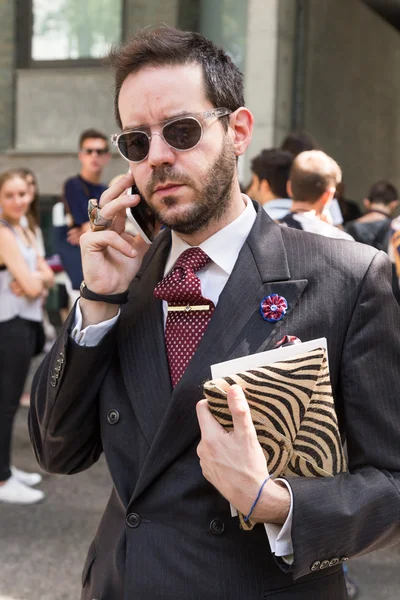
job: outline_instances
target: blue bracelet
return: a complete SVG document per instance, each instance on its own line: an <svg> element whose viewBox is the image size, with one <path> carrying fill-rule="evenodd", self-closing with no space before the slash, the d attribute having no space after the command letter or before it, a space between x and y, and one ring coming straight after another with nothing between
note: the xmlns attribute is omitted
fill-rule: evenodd
<svg viewBox="0 0 400 600"><path fill-rule="evenodd" d="M259 500L263 489L268 480L272 477L272 475L268 475L268 476L264 481L261 486L257 496L247 516L244 516L244 520L247 524L255 507L258 501Z"/></svg>

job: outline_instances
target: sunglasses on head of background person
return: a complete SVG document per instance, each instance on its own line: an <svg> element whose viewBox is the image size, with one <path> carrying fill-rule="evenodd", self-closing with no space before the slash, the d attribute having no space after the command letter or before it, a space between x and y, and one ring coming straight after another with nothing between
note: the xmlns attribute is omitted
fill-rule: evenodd
<svg viewBox="0 0 400 600"><path fill-rule="evenodd" d="M189 114L162 121L149 126L143 126L139 128L126 131L119 134L112 134L111 139L112 143L116 146L124 159L130 162L138 163L146 159L149 153L151 140L154 135L159 135L168 146L174 150L179 151L187 151L192 149L199 144L203 136L205 123L215 119L230 115L232 111L226 108L217 108L200 113ZM162 126L160 132L147 133L145 130L158 125Z"/></svg>
<svg viewBox="0 0 400 600"><path fill-rule="evenodd" d="M101 149L93 148L82 148L80 151L85 154L90 155L94 153L98 154L99 155L104 155L108 153L110 151L106 148Z"/></svg>

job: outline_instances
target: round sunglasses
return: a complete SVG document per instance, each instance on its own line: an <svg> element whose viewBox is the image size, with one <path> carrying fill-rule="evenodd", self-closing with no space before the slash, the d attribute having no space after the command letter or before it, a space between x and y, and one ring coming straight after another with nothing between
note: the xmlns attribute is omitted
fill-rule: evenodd
<svg viewBox="0 0 400 600"><path fill-rule="evenodd" d="M123 158L130 162L138 163L146 159L149 153L151 140L154 135L159 135L168 146L174 150L181 151L187 151L192 149L199 144L203 136L205 123L231 114L232 111L226 108L218 108L200 113L191 114L174 118L154 124L153 126L162 125L161 132L148 133L140 129L135 129L112 135L110 140L118 149ZM150 125L145 128L150 130Z"/></svg>

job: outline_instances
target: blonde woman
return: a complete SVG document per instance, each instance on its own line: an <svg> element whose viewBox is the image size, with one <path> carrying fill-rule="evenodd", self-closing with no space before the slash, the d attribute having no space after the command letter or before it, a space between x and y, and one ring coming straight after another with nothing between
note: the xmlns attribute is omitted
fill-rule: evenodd
<svg viewBox="0 0 400 600"><path fill-rule="evenodd" d="M31 199L28 186L21 173L17 171L8 171L0 175L0 502L27 504L36 503L44 497L43 492L30 488L41 481L41 476L34 473L26 473L11 466L10 462L12 427L31 359L36 352L39 343L40 325L42 318L42 296L46 289L53 285L53 273L38 252L33 232L21 224L21 220L28 210Z"/></svg>

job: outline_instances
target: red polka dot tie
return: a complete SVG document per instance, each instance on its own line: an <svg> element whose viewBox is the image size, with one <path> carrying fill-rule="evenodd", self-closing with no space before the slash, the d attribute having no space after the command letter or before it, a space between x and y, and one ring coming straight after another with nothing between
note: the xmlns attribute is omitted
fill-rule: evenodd
<svg viewBox="0 0 400 600"><path fill-rule="evenodd" d="M167 301L169 308L178 306L186 309L181 311L168 311L165 330L165 340L172 384L175 387L185 371L208 325L215 308L212 301L203 297L201 290L201 282L195 273L206 266L211 260L204 251L199 248L191 248L183 252L168 275L158 284L154 291L156 297ZM209 306L209 310L192 310L197 306Z"/></svg>

